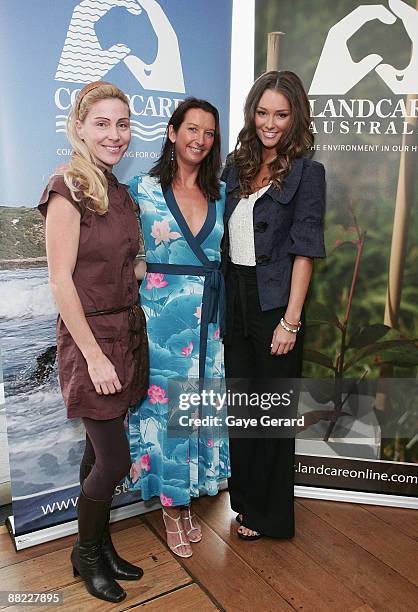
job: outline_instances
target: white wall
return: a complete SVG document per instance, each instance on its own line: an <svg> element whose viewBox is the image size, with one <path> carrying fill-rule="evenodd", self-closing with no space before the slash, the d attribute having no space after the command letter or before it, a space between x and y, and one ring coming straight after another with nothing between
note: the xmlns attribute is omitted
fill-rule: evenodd
<svg viewBox="0 0 418 612"><path fill-rule="evenodd" d="M255 0L233 0L232 36L231 61L231 78L229 151L234 149L238 134L243 124L243 108L246 96L254 80L254 42L255 20Z"/></svg>

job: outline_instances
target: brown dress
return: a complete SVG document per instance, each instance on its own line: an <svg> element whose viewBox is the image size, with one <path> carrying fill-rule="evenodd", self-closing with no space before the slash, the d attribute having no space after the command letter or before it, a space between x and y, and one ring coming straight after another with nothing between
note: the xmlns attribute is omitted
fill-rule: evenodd
<svg viewBox="0 0 418 612"><path fill-rule="evenodd" d="M122 386L122 392L107 396L97 394L88 373L86 361L59 315L57 321L57 348L59 379L68 417L87 417L100 420L111 419L125 414L130 406L135 404L145 395L148 382L148 349L144 314L138 304L138 284L135 277L133 264L139 249L139 227L133 203L125 185L120 184L113 174L105 172L108 183L109 211L104 215L100 215L89 209L85 202L75 203L61 175L53 176L44 190L38 208L45 218L51 193L59 193L81 212L79 248L73 276L73 280L90 327L102 350L114 366Z"/></svg>

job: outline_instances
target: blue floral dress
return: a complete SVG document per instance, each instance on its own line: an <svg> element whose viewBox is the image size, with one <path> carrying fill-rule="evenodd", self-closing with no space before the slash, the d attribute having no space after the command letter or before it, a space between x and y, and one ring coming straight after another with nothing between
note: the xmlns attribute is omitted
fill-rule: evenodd
<svg viewBox="0 0 418 612"><path fill-rule="evenodd" d="M224 379L223 346L221 341L224 304L224 286L220 268L220 244L223 234L223 219L225 198L223 182L219 201L208 201L208 214L203 226L197 235L193 236L178 206L170 187L164 194L157 178L146 175L135 177L130 183L130 193L138 203L146 253L147 271L140 290L140 299L147 321L150 357L150 383L146 399L129 412L129 437L132 461L129 485L130 490L140 490L143 500L159 495L162 506L186 505L201 493L216 495L221 481L230 476L228 439L223 424L227 407L201 406L197 409L199 416L218 416L217 422L208 421L204 427L187 429L177 428L175 435L167 428L172 416L179 413L177 383L183 391L188 381L194 381L193 390L201 392L205 383L211 388L217 380L220 386ZM183 414L190 416L190 410Z"/></svg>

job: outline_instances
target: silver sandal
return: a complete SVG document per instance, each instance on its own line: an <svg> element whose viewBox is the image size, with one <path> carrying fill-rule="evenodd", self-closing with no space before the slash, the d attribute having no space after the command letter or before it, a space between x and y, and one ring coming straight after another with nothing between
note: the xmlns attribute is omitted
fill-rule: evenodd
<svg viewBox="0 0 418 612"><path fill-rule="evenodd" d="M180 529L179 523L181 520L181 515L177 518L173 517L166 512L164 508L162 508L163 515L163 519L165 526L167 534L175 534L180 536L180 543L174 546L170 546L167 540L167 545L172 552L176 555L182 558L188 558L192 556L192 553L189 540L184 542L182 534L185 533L187 538L187 531L186 533L183 525L183 529ZM167 527L166 517L176 522L177 531L169 531ZM190 547L190 554L183 554L179 553L177 549L183 546L184 547Z"/></svg>
<svg viewBox="0 0 418 612"><path fill-rule="evenodd" d="M199 543L202 539L202 533L200 525L198 527L194 527L192 523L193 518L197 515L191 513L190 506L181 509L180 514L183 521L183 525L190 543ZM198 531L198 535L192 539L189 535L194 531ZM184 524L185 520L189 522L189 528ZM186 515L182 514L186 512Z"/></svg>

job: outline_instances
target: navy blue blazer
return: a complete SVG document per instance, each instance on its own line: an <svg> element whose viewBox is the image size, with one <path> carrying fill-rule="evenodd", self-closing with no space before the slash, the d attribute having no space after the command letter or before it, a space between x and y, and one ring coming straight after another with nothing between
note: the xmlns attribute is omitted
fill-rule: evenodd
<svg viewBox="0 0 418 612"><path fill-rule="evenodd" d="M304 158L296 158L288 174L284 180L281 191L272 186L255 202L253 214L257 285L261 309L265 311L287 305L289 298L291 278L294 257L298 255L313 258L325 258L323 223L325 203L325 170L323 165L318 162ZM226 273L229 259L229 239L228 222L240 199L238 173L233 163L226 166L221 178L226 184L226 200L224 220L225 226L224 241L222 249L223 268Z"/></svg>

